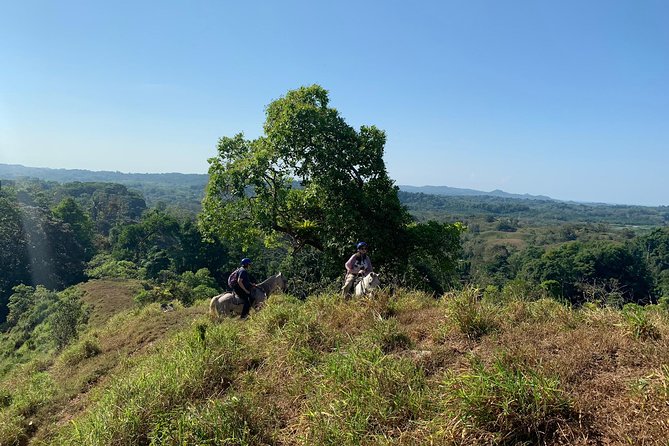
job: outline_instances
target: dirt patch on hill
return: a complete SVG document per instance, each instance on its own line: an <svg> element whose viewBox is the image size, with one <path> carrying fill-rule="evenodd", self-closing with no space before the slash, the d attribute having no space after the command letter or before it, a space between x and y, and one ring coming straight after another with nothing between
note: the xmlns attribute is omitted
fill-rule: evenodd
<svg viewBox="0 0 669 446"><path fill-rule="evenodd" d="M89 321L90 326L95 327L99 327L103 325L114 315L134 307L134 296L142 289L139 281L133 280L91 280L78 286L84 292L83 301L90 306L92 310Z"/></svg>

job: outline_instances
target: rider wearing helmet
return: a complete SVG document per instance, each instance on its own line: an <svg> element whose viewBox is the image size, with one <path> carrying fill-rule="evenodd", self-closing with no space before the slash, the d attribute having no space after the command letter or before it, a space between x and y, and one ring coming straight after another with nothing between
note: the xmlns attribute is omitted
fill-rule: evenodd
<svg viewBox="0 0 669 446"><path fill-rule="evenodd" d="M346 297L350 297L352 294L353 288L356 278L366 276L373 271L371 260L367 254L368 246L366 242L362 241L356 245L356 251L345 264L346 272L344 283L342 287L342 294Z"/></svg>
<svg viewBox="0 0 669 446"><path fill-rule="evenodd" d="M238 277L233 290L238 297L243 301L243 309L240 318L245 320L248 316L252 302L251 292L256 285L252 282L248 270L253 262L248 258L241 259L241 268L238 269Z"/></svg>

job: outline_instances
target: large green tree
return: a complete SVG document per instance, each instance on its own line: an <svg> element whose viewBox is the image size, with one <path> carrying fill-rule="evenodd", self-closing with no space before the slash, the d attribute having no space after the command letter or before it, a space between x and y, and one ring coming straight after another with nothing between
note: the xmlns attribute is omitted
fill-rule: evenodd
<svg viewBox="0 0 669 446"><path fill-rule="evenodd" d="M241 134L219 139L217 156L210 160L209 181L199 222L206 233L238 241L250 246L260 238L269 246L285 244L297 253L306 247L322 252L333 268L341 269L342 259L349 255L356 241L365 240L373 247L375 261L390 271L406 269L409 256L415 250L416 230L410 231L411 217L399 201L396 187L388 176L383 158L386 137L384 132L374 126L363 126L357 130L347 124L338 111L329 106L328 92L316 84L288 92L285 96L274 101L267 107L263 136L249 141ZM442 224L442 229L459 235L459 228Z"/></svg>

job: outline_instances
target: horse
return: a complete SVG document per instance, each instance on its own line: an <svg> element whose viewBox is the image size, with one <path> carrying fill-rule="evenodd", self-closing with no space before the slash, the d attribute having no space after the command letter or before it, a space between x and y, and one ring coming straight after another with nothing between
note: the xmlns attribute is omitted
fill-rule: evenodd
<svg viewBox="0 0 669 446"><path fill-rule="evenodd" d="M355 293L354 293L356 297L371 294L374 290L380 286L380 281L379 276L376 272L372 272L367 275L359 280L355 286Z"/></svg>
<svg viewBox="0 0 669 446"><path fill-rule="evenodd" d="M241 300L231 292L226 292L213 297L210 302L209 311L210 316L217 319L224 315L229 316L240 315L243 308L243 304ZM280 272L260 283L252 290L251 294L253 301L253 307L256 311L260 309L271 294L278 288L285 292L287 285L287 279Z"/></svg>

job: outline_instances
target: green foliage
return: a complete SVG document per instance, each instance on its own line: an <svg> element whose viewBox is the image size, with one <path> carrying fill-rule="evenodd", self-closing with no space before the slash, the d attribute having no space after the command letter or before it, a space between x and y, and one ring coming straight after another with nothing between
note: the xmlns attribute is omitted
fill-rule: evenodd
<svg viewBox="0 0 669 446"><path fill-rule="evenodd" d="M54 311L49 317L50 330L52 334L58 349L61 349L78 337L78 330L80 326L86 324L88 320L88 312L83 308L81 300L82 292L76 288L72 288L59 293L59 300Z"/></svg>
<svg viewBox="0 0 669 446"><path fill-rule="evenodd" d="M110 254L102 253L95 256L89 262L85 273L88 278L95 279L140 279L145 277L146 272L140 268L133 262L126 260L115 260Z"/></svg>
<svg viewBox="0 0 669 446"><path fill-rule="evenodd" d="M172 274L167 274L165 280L158 282L147 282L144 289L135 297L135 301L141 305L157 302L165 303L173 300L177 300L186 306L192 305L197 299L207 299L219 294L219 289L216 282L211 276L208 269L203 268L194 273L188 271L179 276Z"/></svg>
<svg viewBox="0 0 669 446"><path fill-rule="evenodd" d="M89 358L93 357L101 353L101 348L98 341L93 338L88 337L72 344L62 351L59 360L70 367L74 366Z"/></svg>
<svg viewBox="0 0 669 446"><path fill-rule="evenodd" d="M180 209L186 209L193 213L199 211L207 180L207 175L203 174L162 173L127 173L103 171L91 171L80 169L59 169L37 168L13 165L0 164L0 178L14 179L17 183L26 178L39 178L45 181L62 183L64 190L63 194L86 196L86 187L91 184L115 183L123 185L130 189L141 192L148 206L155 206L161 201Z"/></svg>
<svg viewBox="0 0 669 446"><path fill-rule="evenodd" d="M384 355L382 351L376 348L368 349L354 348L344 352L337 352L329 356L327 362L319 369L320 379L313 394L307 401L307 411L310 427L303 442L307 444L338 445L347 445L374 444L392 430L405 428L407 423L420 418L428 396L424 374L408 360L397 359Z"/></svg>
<svg viewBox="0 0 669 446"><path fill-rule="evenodd" d="M545 253L537 260L524 264L524 275L537 283L544 283L551 294L558 294L559 284L559 295L574 302L582 302L586 300L619 300L623 302L647 302L652 288L652 280L645 263L627 246L619 243L602 241L586 243L577 241L567 243Z"/></svg>
<svg viewBox="0 0 669 446"><path fill-rule="evenodd" d="M14 291L9 300L9 313L6 325L6 331L0 339L0 356L8 365L12 363L24 363L34 358L41 353L46 353L54 349L61 349L77 337L80 329L87 321L88 313L80 300L81 294L76 288L67 289L59 293L48 290L42 286L32 287L24 285L14 287ZM0 367L0 375L7 371Z"/></svg>
<svg viewBox="0 0 669 446"><path fill-rule="evenodd" d="M658 340L661 338L661 334L655 324L650 320L648 312L645 308L633 303L628 303L623 307L622 316L629 326L632 334L635 338L643 340Z"/></svg>
<svg viewBox="0 0 669 446"><path fill-rule="evenodd" d="M649 268L653 275L655 282L656 294L660 296L669 296L669 228L655 228L651 233L641 237L634 241L638 254L646 259Z"/></svg>
<svg viewBox="0 0 669 446"><path fill-rule="evenodd" d="M147 259L152 254L178 249L179 223L174 217L162 211L155 209L144 214L140 222L117 228L111 235L112 252L115 258L129 260L136 263L143 259Z"/></svg>
<svg viewBox="0 0 669 446"><path fill-rule="evenodd" d="M63 210L64 214L79 219L79 211L75 211L72 215L66 208L73 209L72 204L67 202L72 199L84 214L89 217L95 232L108 235L110 229L116 225L121 225L138 220L146 208L146 204L140 193L130 190L126 186L119 184L91 182L84 183L78 181L61 185L56 182L32 179L17 181L14 186L17 190L17 195L20 202L31 207L38 207L46 209L56 206L66 200Z"/></svg>
<svg viewBox="0 0 669 446"><path fill-rule="evenodd" d="M29 259L27 242L22 225L22 215L16 197L9 195L4 188L0 193L0 324L5 320L7 313L6 305L9 297L12 293L12 288L21 283L28 283L30 279Z"/></svg>
<svg viewBox="0 0 669 446"><path fill-rule="evenodd" d="M479 360L473 360L471 373L459 375L452 373L444 381L446 408L473 432L489 432L494 434L494 444L543 444L555 433L560 421L575 417L569 400L562 389L558 378L547 376L537 371L521 369L508 364L503 360L498 360L490 367L485 367Z"/></svg>
<svg viewBox="0 0 669 446"><path fill-rule="evenodd" d="M455 284L458 278L456 274L457 264L461 254L460 236L465 231L465 227L460 223L450 224L443 224L432 221L425 223L413 223L407 227L410 239L405 255L408 259L408 270L411 278L405 281L425 290L434 292L439 295L444 293L444 287L449 287Z"/></svg>
<svg viewBox="0 0 669 446"><path fill-rule="evenodd" d="M205 268L219 273L230 261L227 247L218 242L205 240L190 217L181 220L163 210L153 209L143 215L139 222L115 228L110 235L110 240L112 255L117 261L130 261L139 266L148 278L157 278L162 271L171 271L177 273ZM223 276L218 278L223 283Z"/></svg>
<svg viewBox="0 0 669 446"><path fill-rule="evenodd" d="M3 189L0 198L0 321L4 321L7 311L6 304L12 288L20 284L41 285L51 289L61 289L84 280L83 269L94 253L92 226L87 214L72 198L65 198L51 210L49 195L42 189L43 183L29 183L24 189L7 191Z"/></svg>
<svg viewBox="0 0 669 446"><path fill-rule="evenodd" d="M499 328L498 313L498 308L489 302L481 299L479 290L477 288L469 287L459 292L444 296L444 302L448 315L458 329L469 338L476 339L495 331Z"/></svg>
<svg viewBox="0 0 669 446"><path fill-rule="evenodd" d="M5 344L10 345L19 353L26 349L31 350L38 347L33 340L33 332L38 326L44 322L58 302L58 297L56 292L50 291L40 285L35 288L24 285L20 285L14 288L14 293L10 297L8 306L9 312L7 323L8 330ZM46 346L38 346L47 350L54 345L48 342ZM12 354L12 347L2 352L6 355Z"/></svg>
<svg viewBox="0 0 669 446"><path fill-rule="evenodd" d="M575 203L553 200L525 199L483 196L445 196L399 191L400 202L421 220L453 221L467 219L473 216L488 218L493 222L506 222L514 226L514 221L530 221L538 225L553 225L569 222L583 223L658 226L666 225L668 221L666 207L651 207L628 205L587 204ZM565 231L563 242L574 236Z"/></svg>
<svg viewBox="0 0 669 446"><path fill-rule="evenodd" d="M385 135L375 127L362 127L359 133L346 124L335 109L329 108L327 92L317 85L292 91L268 106L264 137L251 141L244 140L242 135L219 140L219 157L211 159L210 182L204 204L204 214L201 221L208 232L241 239L248 244L261 235L270 244L286 236L296 249L308 244L320 250L334 251L341 257L358 238L367 240L383 252L382 236L396 229L409 217L400 207L391 182L387 176L382 158ZM373 234L378 227L375 220L386 219L386 229L380 234ZM387 212L378 212L385 207Z"/></svg>
<svg viewBox="0 0 669 446"><path fill-rule="evenodd" d="M54 216L69 225L75 236L86 253L86 256L90 258L94 252L93 241L93 228L92 223L88 215L84 211L80 205L78 205L72 197L65 197L53 210Z"/></svg>
<svg viewBox="0 0 669 446"><path fill-rule="evenodd" d="M264 135L254 140L247 140L240 134L219 139L217 157L210 159L209 181L199 222L206 233L237 241L245 248L252 246L260 239L268 246L287 246L297 252L309 246L325 254L322 274L331 279L342 273L341 265L357 241L364 240L372 246L375 264L384 267L384 271L397 278L407 271L409 258L405 255L414 248L412 242L425 236L419 230L408 231L406 226L412 219L399 202L396 188L388 176L383 159L385 134L375 127L352 128L329 103L328 93L318 85L291 90L283 97L274 101L267 107ZM451 241L459 234L457 229L445 226L432 225L424 230L438 236L433 242L433 254L427 258L424 245L416 248L424 263L432 262L437 268L450 266L453 257ZM449 276L450 270L435 269L432 273ZM445 259L435 253L447 251Z"/></svg>

